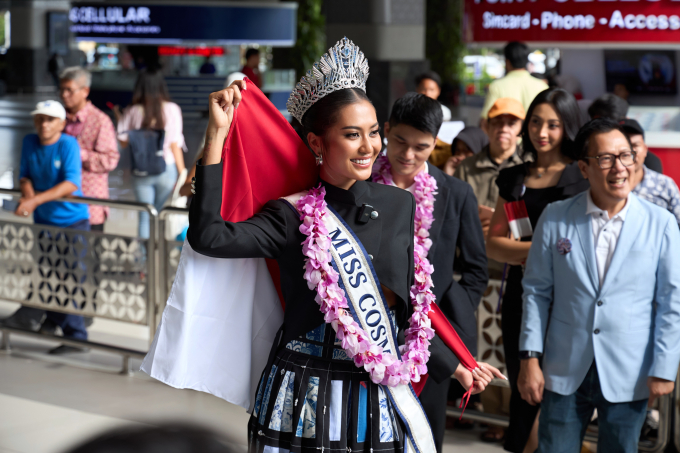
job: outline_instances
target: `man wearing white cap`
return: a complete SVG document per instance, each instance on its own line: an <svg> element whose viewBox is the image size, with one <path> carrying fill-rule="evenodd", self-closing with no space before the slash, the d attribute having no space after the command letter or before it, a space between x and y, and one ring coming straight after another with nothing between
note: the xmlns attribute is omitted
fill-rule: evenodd
<svg viewBox="0 0 680 453"><path fill-rule="evenodd" d="M15 213L19 217L28 217L33 213L34 223L81 230L90 230L88 205L53 201L69 195L82 196L81 185L81 162L79 145L75 138L62 133L65 123L66 113L64 108L59 102L50 100L37 103L36 110L31 112L37 134L29 134L23 139L19 176L22 195ZM46 312L45 324L49 327L60 326L65 337L87 340L87 334L82 317L53 312ZM40 329L44 311L27 307L23 307L2 323L9 326L24 328L36 331ZM67 346L61 346L49 352L55 354L80 351L80 349Z"/></svg>

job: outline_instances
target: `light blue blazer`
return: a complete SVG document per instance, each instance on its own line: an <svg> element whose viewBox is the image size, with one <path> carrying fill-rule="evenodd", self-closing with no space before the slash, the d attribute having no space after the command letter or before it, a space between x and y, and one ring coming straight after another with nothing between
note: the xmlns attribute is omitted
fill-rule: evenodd
<svg viewBox="0 0 680 453"><path fill-rule="evenodd" d="M600 290L591 220L586 211L588 191L570 199L551 204L543 212L536 227L523 278L524 298L520 350L543 352L543 370L547 389L562 395L572 395L583 381L595 359L603 395L610 402L629 402L648 398L647 378L651 376L674 381L680 360L680 233L676 220L669 212L631 194L628 201L629 207L612 260ZM564 237L571 242L571 252L564 254L559 252L555 244Z"/></svg>

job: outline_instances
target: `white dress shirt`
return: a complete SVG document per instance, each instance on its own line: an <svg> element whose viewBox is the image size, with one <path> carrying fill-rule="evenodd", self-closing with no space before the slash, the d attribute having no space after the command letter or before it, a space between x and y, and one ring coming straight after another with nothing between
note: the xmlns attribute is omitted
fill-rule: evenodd
<svg viewBox="0 0 680 453"><path fill-rule="evenodd" d="M597 267L600 287L601 288L612 259L629 206L627 202L623 209L611 219L610 219L607 211L601 209L594 204L589 190L587 194L587 203L586 214L591 216L593 236L593 241L595 245Z"/></svg>

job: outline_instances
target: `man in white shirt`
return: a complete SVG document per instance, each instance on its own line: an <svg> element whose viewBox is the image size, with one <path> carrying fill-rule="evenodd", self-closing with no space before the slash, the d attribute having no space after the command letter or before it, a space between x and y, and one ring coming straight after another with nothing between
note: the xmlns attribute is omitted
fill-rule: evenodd
<svg viewBox="0 0 680 453"><path fill-rule="evenodd" d="M581 172L591 185L590 190L571 199L549 205L542 214L534 234L523 281L524 305L520 343L521 370L518 385L522 397L531 404L541 404L538 453L580 453L584 432L596 408L599 420L598 451L635 453L649 398L653 399L673 392L680 356L680 235L675 218L667 211L632 194L636 155L631 143L618 123L605 119L596 119L585 125L576 137L575 146Z"/></svg>

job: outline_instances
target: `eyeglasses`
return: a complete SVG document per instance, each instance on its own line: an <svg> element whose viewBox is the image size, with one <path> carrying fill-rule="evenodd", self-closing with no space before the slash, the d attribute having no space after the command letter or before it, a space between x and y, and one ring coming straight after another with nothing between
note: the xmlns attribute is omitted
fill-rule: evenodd
<svg viewBox="0 0 680 453"><path fill-rule="evenodd" d="M59 91L60 93L65 94L71 95L80 90L84 88L85 87L79 87L75 89L67 88L60 88Z"/></svg>
<svg viewBox="0 0 680 453"><path fill-rule="evenodd" d="M635 164L637 152L633 151L628 151L630 152L625 152L618 155L610 154L605 154L593 157L584 157L584 159L597 159L599 167L602 169L609 169L613 167L618 158L623 166L628 167Z"/></svg>

